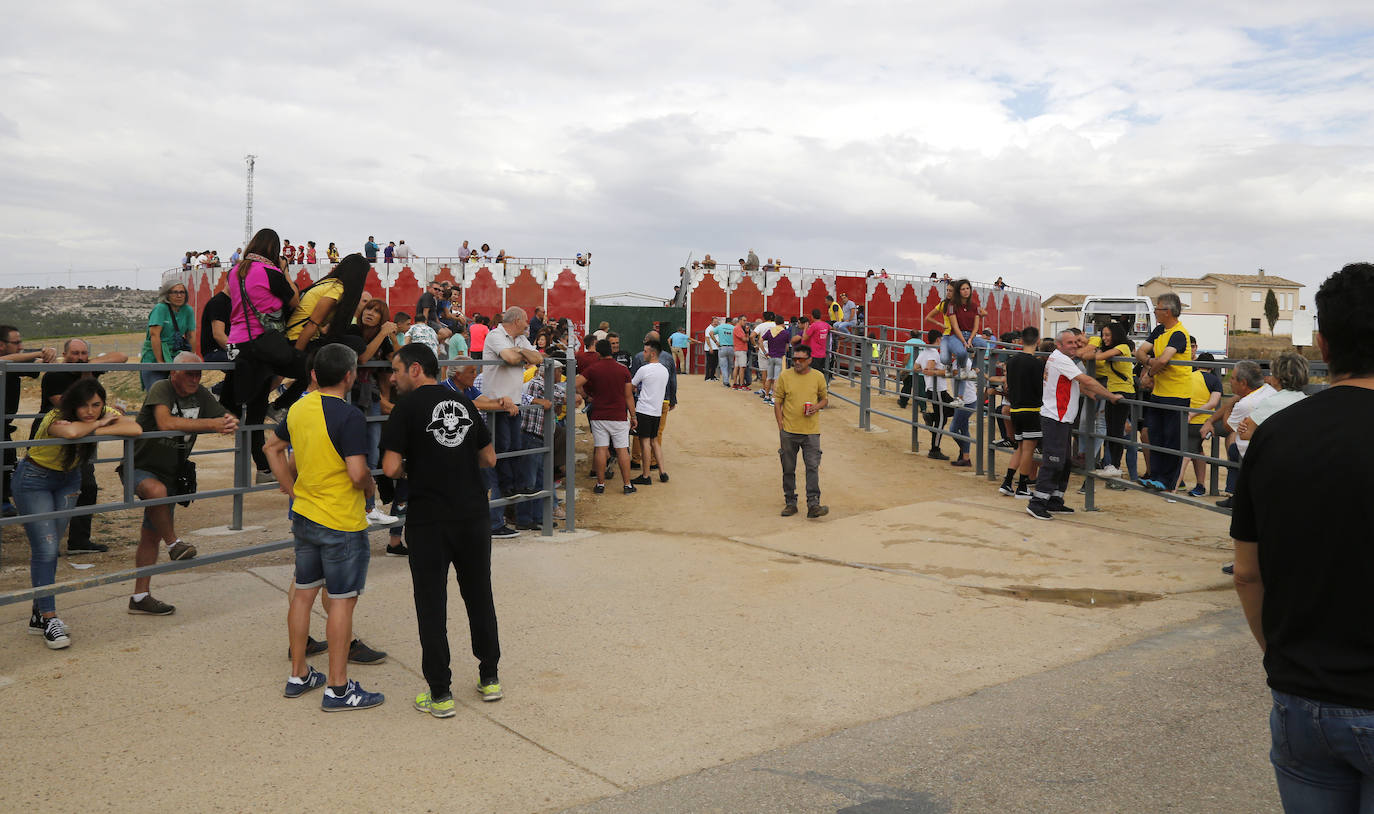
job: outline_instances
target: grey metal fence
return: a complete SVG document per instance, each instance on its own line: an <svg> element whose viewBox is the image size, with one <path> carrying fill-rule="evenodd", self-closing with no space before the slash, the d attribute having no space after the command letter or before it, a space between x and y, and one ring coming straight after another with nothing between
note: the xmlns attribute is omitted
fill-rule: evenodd
<svg viewBox="0 0 1374 814"><path fill-rule="evenodd" d="M916 395L913 381L910 415L898 415L875 405L875 397L908 397L900 393L904 375L920 376L920 370L908 370L903 360L911 346L888 338L906 330L890 326L872 326L855 333L836 331L827 367L832 378L846 380L852 393L848 396L832 387L829 395L858 407L858 428L871 431L873 415L911 426L910 451L918 452L920 431L970 444L974 471L992 481L996 479L998 453L1011 451L997 446L998 430L996 423L1005 417L991 406L1001 391L991 380L997 363L1022 350L994 342L972 349L973 373L977 397L974 404L952 409L935 394ZM1075 433L1081 450L1095 449L1110 442L1122 444L1128 457L1155 451L1177 456L1185 463L1193 458L1211 465L1208 477L1208 497L1219 497L1221 470L1238 469L1240 464L1224 456L1219 434L1211 435L1209 455L1193 454L1185 450L1190 416L1214 411L1131 398L1121 400L1130 407L1130 432L1123 438L1096 431L1095 423L1102 406L1096 399L1086 398ZM1098 481L1109 482L1120 488L1143 491L1171 501L1229 515L1229 509L1176 492L1170 483L1164 491L1151 489L1128 478L1097 474L1090 459L1073 471L1085 478L1085 510L1097 511L1095 487ZM1178 414L1181 448L1163 447L1139 440L1139 432L1146 409ZM1226 373L1242 360L1169 362ZM958 433L944 427L960 410L972 413L969 433ZM1313 377L1329 376L1324 363L1310 363ZM1326 386L1315 383L1307 388L1310 392ZM934 415L935 425L922 419Z"/></svg>
<svg viewBox="0 0 1374 814"><path fill-rule="evenodd" d="M243 529L244 495L278 489L277 483L256 485L251 482L250 433L276 429L272 424L238 425L232 447L191 451L191 456L234 454L232 486L199 490L194 493L155 499L137 499L133 477L124 478L120 500L37 514L0 518L0 527L22 524L36 519L62 518L163 505L189 500L232 499L229 530ZM0 606L42 597L271 552L294 546L294 540L287 539L202 555L190 560L173 561L0 595ZM489 500L489 506L495 508L536 500L544 502L542 535L552 536L555 501L554 454L556 410L544 407L544 446L497 453L498 459L544 454L539 490L532 494ZM233 362L94 364L0 363L0 406L5 403L8 373L81 372L135 372L145 370L233 371ZM98 443L123 443L119 458L96 458L95 463L121 462L126 473L133 473L135 443L141 439L182 437L187 434L179 431L146 431L138 437L95 437ZM565 532L576 531L574 479L570 476L575 458L575 431L570 424L565 434L565 475L564 482ZM576 362L570 349L566 357L546 357L543 368L547 399L552 400L555 363L562 363L567 377L566 391L575 397ZM18 449L34 446L55 446L92 443L92 437L78 439L0 440L0 449ZM440 361L441 370L459 366L495 366L503 363L497 360L461 359ZM374 361L359 366L364 368L391 369L387 361ZM36 418L36 414L5 415L5 421ZM385 421L387 416L368 416L367 422ZM0 502L10 499L0 483ZM576 413L568 404L567 416L570 420Z"/></svg>

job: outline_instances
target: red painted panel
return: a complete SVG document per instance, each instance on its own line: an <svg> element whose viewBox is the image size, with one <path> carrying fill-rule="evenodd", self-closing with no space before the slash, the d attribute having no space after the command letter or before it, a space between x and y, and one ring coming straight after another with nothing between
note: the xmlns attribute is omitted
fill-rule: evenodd
<svg viewBox="0 0 1374 814"><path fill-rule="evenodd" d="M527 316L532 316L536 307L543 307L544 301L544 289L535 279L530 269L522 268L518 272L514 280L508 287L505 294L505 303L507 308L517 306L525 310Z"/></svg>
<svg viewBox="0 0 1374 814"><path fill-rule="evenodd" d="M706 275L701 279L696 288L692 290L690 302L691 311L690 318L694 334L698 334L708 326L712 318L726 314L726 302L725 293L713 275Z"/></svg>
<svg viewBox="0 0 1374 814"><path fill-rule="evenodd" d="M857 304L863 304L866 298L867 290L866 279L862 277L849 277L837 276L835 281L837 302L840 293L844 293Z"/></svg>
<svg viewBox="0 0 1374 814"><path fill-rule="evenodd" d="M893 301L886 282L882 282L874 286L874 291L869 297L866 309L866 324L876 326L880 325L889 326L896 326L896 305Z"/></svg>
<svg viewBox="0 0 1374 814"><path fill-rule="evenodd" d="M200 354L200 328L202 312L206 303L213 295L209 283L209 279L212 273L222 277L222 273L212 271L208 273L192 274L193 282L187 284L189 306L195 315L197 328L192 334L192 348Z"/></svg>
<svg viewBox="0 0 1374 814"><path fill-rule="evenodd" d="M383 298L385 291L374 265L370 268L365 280L364 290L366 298Z"/></svg>
<svg viewBox="0 0 1374 814"><path fill-rule="evenodd" d="M1006 301L1006 297L995 292L990 292L985 298L984 308L987 315L984 322L985 326L993 331L994 337L999 336L1003 332L1009 329L1002 326L1007 319L1003 309Z"/></svg>
<svg viewBox="0 0 1374 814"><path fill-rule="evenodd" d="M790 278L785 276L778 279L771 294L767 298L767 308L785 319L801 314L801 299Z"/></svg>
<svg viewBox="0 0 1374 814"><path fill-rule="evenodd" d="M579 337L586 336L587 294L570 269L564 268L558 275L548 294L548 308L547 315L550 320L569 319L572 323L572 333Z"/></svg>
<svg viewBox="0 0 1374 814"><path fill-rule="evenodd" d="M750 278L745 278L731 294L730 301L731 312L735 315L743 314L751 321L760 319L764 308L764 300L763 295L757 285Z"/></svg>
<svg viewBox="0 0 1374 814"><path fill-rule="evenodd" d="M475 314L481 314L491 316L502 310L502 294L490 269L484 267L477 270L472 276L472 283L465 291L463 303L464 312L470 317Z"/></svg>
<svg viewBox="0 0 1374 814"><path fill-rule="evenodd" d="M458 282L450 267L446 266L441 266L431 282L437 281L442 283L446 282L453 286L457 286Z"/></svg>
<svg viewBox="0 0 1374 814"><path fill-rule="evenodd" d="M302 291L312 285L314 281L304 266L302 266L296 275L295 280L298 291Z"/></svg>
<svg viewBox="0 0 1374 814"><path fill-rule="evenodd" d="M923 304L918 297L916 288L909 284L901 284L901 294L896 305L896 314L895 325L908 330L921 328L921 320L924 315Z"/></svg>
<svg viewBox="0 0 1374 814"><path fill-rule="evenodd" d="M211 292L211 296L224 290L228 282L228 274L233 269L226 269L221 271Z"/></svg>
<svg viewBox="0 0 1374 814"><path fill-rule="evenodd" d="M385 292L385 297L393 315L400 310L414 317L414 308L421 294L421 284L412 270L407 267L402 268L395 281Z"/></svg>
<svg viewBox="0 0 1374 814"><path fill-rule="evenodd" d="M809 317L813 310L820 310L821 318L825 320L827 305L825 298L829 292L824 281L817 278L811 282L803 298L803 309Z"/></svg>

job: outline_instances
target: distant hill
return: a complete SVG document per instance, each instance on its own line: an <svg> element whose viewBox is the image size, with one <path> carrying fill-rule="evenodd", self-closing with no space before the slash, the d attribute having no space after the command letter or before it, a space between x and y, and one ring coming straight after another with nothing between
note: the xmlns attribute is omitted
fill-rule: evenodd
<svg viewBox="0 0 1374 814"><path fill-rule="evenodd" d="M15 325L26 339L52 337L89 336L114 333L143 332L157 292L110 287L78 289L34 288L0 288L0 323Z"/></svg>

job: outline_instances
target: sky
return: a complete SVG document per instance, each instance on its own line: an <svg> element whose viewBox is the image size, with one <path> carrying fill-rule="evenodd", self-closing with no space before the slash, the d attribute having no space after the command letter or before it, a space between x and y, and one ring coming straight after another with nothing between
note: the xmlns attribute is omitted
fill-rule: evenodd
<svg viewBox="0 0 1374 814"><path fill-rule="evenodd" d="M788 265L993 278L1040 292L1127 294L1151 276L1266 272L1305 282L1304 303L1322 279L1348 262L1367 259L1374 205L1374 4L1351 2L978 2L952 4L807 2L635 3L310 3L169 4L130 1L26 3L7 11L10 32L0 54L0 285L120 283L148 287L188 249L216 248L225 257L244 241L245 154L256 154L254 225L275 227L285 238L359 251L367 236L406 241L421 255L453 256L464 239L525 258L593 253L592 294L631 291L667 296L688 258L780 257Z"/></svg>

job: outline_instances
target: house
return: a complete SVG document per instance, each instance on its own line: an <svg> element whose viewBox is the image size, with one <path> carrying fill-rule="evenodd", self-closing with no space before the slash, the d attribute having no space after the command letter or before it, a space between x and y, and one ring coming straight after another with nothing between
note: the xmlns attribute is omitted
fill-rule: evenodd
<svg viewBox="0 0 1374 814"><path fill-rule="evenodd" d="M1233 330L1249 330L1264 333L1270 332L1264 314L1264 305L1268 290L1273 289L1279 305L1279 315L1272 331L1276 335L1292 335L1294 314L1299 308L1299 295L1304 284L1270 274L1261 269L1254 275L1219 274L1213 273L1194 278L1156 276L1137 286L1137 294L1153 298L1170 291L1178 294L1187 312L1228 314Z"/></svg>
<svg viewBox="0 0 1374 814"><path fill-rule="evenodd" d="M1042 319L1041 328L1042 336L1053 337L1062 329L1081 326L1082 305L1088 295L1081 294L1070 294L1056 293L1042 300Z"/></svg>

